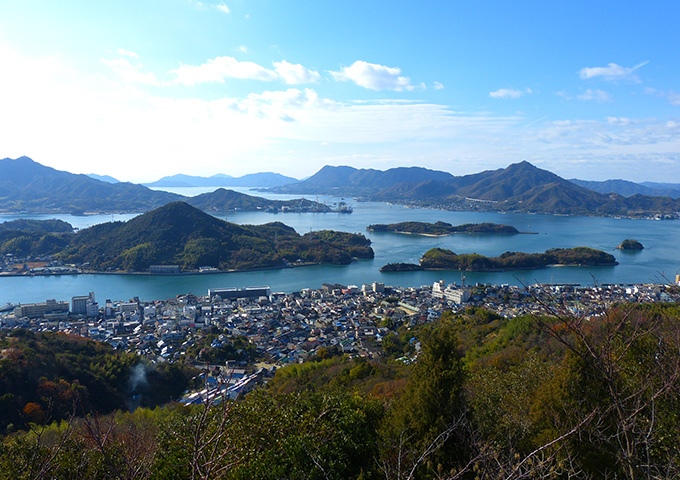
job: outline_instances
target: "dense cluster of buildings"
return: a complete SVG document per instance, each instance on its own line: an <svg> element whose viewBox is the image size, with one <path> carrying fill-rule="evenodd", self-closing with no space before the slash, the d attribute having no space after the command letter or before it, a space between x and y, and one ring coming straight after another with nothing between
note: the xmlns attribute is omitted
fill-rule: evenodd
<svg viewBox="0 0 680 480"><path fill-rule="evenodd" d="M412 326L432 321L448 310L459 311L470 306L486 308L508 318L524 314L541 313L552 306L581 315L592 314L611 304L626 302L678 302L680 288L663 285L604 285L589 287L574 285L531 286L487 285L463 286L440 281L431 286L408 288L387 287L379 283L360 286L325 284L318 290L307 289L287 294L271 292L268 287L210 289L206 296L184 295L167 300L142 301L138 298L123 302L107 300L103 305L98 304L94 294L73 297L70 302L51 299L40 303L18 305L13 309L0 314L0 329L23 328L39 331L60 331L107 342L118 348L129 350L159 361L187 360L188 351L207 331L219 333L223 342L242 335L256 348L258 358L276 366L301 362L315 355L323 348L335 347L345 352L366 356L381 355L381 340L400 325ZM221 342L214 343L206 348L218 348Z"/></svg>

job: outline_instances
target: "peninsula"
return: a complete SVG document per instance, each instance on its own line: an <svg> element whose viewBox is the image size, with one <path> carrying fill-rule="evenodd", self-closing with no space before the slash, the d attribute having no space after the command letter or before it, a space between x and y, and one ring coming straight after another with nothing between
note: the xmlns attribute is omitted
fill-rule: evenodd
<svg viewBox="0 0 680 480"><path fill-rule="evenodd" d="M368 226L366 230L373 232L390 232L406 234L411 234L427 236L443 236L460 233L475 234L517 234L521 233L513 226L490 223L485 223L454 225L440 221L433 223L412 221L389 224L377 224Z"/></svg>

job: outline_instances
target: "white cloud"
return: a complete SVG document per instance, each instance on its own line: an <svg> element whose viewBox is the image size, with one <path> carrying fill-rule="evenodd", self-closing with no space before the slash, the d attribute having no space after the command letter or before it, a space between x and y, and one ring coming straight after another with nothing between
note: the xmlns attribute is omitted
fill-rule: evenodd
<svg viewBox="0 0 680 480"><path fill-rule="evenodd" d="M360 86L369 89L378 91L383 90L402 91L415 89L410 82L410 78L401 75L401 68L389 67L377 64L373 64L362 61L356 61L349 67L345 67L341 70L337 72L330 72L335 79L339 81L351 81Z"/></svg>
<svg viewBox="0 0 680 480"><path fill-rule="evenodd" d="M435 91L436 90L441 90L445 88L443 84L437 81L436 81L433 83Z"/></svg>
<svg viewBox="0 0 680 480"><path fill-rule="evenodd" d="M230 9L229 8L226 4L222 3L219 4L214 7L219 11L224 13L227 14L231 13Z"/></svg>
<svg viewBox="0 0 680 480"><path fill-rule="evenodd" d="M119 81L115 71L107 71L108 77L75 70L65 57L25 58L0 44L0 65L14 74L0 76L0 132L0 146L5 156L15 157L26 154L40 162L56 168L83 173L95 170L127 180L154 180L163 175L191 171L200 175L219 173L243 174L255 171L275 170L301 177L312 174L322 165L348 163L358 167L388 168L415 164L461 174L501 167L523 159L571 179L577 168L581 178L605 178L613 170L622 178L657 179L665 176L667 181L680 181L680 118L606 118L601 121L572 119L548 122L542 119L528 123L525 115L502 116L485 113L456 112L448 106L429 102L390 100L341 102L320 96L314 89L291 88L221 99L180 98L161 89L136 89ZM130 57L109 61L111 68L131 69Z"/></svg>
<svg viewBox="0 0 680 480"><path fill-rule="evenodd" d="M303 66L299 64L292 64L284 60L280 62L274 62L275 72L282 78L286 84L292 85L310 83L316 83L319 81L320 77L319 73L315 71L307 69Z"/></svg>
<svg viewBox="0 0 680 480"><path fill-rule="evenodd" d="M578 100L589 101L594 101L598 103L608 103L613 101L613 97L607 92L597 89L596 90L588 89L584 93L577 96Z"/></svg>
<svg viewBox="0 0 680 480"><path fill-rule="evenodd" d="M127 56L135 58L139 57L138 56L138 54L132 51L129 51L122 48L119 48L117 51L118 54L123 56Z"/></svg>
<svg viewBox="0 0 680 480"><path fill-rule="evenodd" d="M281 80L290 85L308 83L317 83L321 77L318 72L306 68L299 64L293 64L286 61L274 62L274 70L268 69L253 62L245 61L240 61L232 57L223 56L212 59L205 63L197 66L187 65L182 65L178 68L170 71L177 76L174 83L191 86L202 83L213 82L223 83L226 78L234 78L269 82L277 80ZM245 47L240 47L242 51L246 52Z"/></svg>
<svg viewBox="0 0 680 480"><path fill-rule="evenodd" d="M278 78L276 72L267 69L255 63L246 61L244 62L239 61L232 57L223 56L212 59L206 63L196 66L182 64L179 68L170 71L176 75L176 83L191 86L201 83L214 82L224 83L225 78L233 78L266 81L272 81Z"/></svg>
<svg viewBox="0 0 680 480"><path fill-rule="evenodd" d="M613 125L627 126L631 124L632 123L630 118L622 117L607 117L607 123Z"/></svg>
<svg viewBox="0 0 680 480"><path fill-rule="evenodd" d="M141 72L142 64L134 65L127 59L123 58L109 60L107 59L101 59L100 61L114 70L125 83L136 84L143 84L155 86L161 85L153 72Z"/></svg>
<svg viewBox="0 0 680 480"><path fill-rule="evenodd" d="M243 53L248 53L248 48L246 46L242 45L238 47L238 50Z"/></svg>
<svg viewBox="0 0 680 480"><path fill-rule="evenodd" d="M514 99L519 98L525 94L529 94L533 91L529 88L522 90L503 88L494 91L489 93L490 98L510 99Z"/></svg>
<svg viewBox="0 0 680 480"><path fill-rule="evenodd" d="M607 80L625 80L639 82L639 78L632 73L635 71L648 63L649 62L644 62L632 67L624 67L614 63L610 63L605 67L584 67L579 72L580 78L587 79L598 77L602 77Z"/></svg>

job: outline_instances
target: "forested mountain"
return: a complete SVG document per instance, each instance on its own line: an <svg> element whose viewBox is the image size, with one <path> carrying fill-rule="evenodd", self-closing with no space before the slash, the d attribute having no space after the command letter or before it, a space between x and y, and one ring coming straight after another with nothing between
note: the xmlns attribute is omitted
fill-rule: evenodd
<svg viewBox="0 0 680 480"><path fill-rule="evenodd" d="M0 223L0 231L17 231L43 233L69 233L73 232L73 226L67 222L56 219L43 220L21 219L15 219L17 220L8 221Z"/></svg>
<svg viewBox="0 0 680 480"><path fill-rule="evenodd" d="M298 211L315 212L326 212L331 211L331 208L321 203L305 199L296 199L284 201L278 200L271 200L230 190L220 188L212 192L206 193L185 199L187 203L206 212L225 212L237 210L251 211L256 210L264 210L285 211L286 209Z"/></svg>
<svg viewBox="0 0 680 480"><path fill-rule="evenodd" d="M328 231L311 232L301 236L293 229L279 222L256 226L248 225L241 226L218 219L183 202L174 202L124 222L117 222L101 224L80 231L73 236L68 247L59 254L60 258L71 263L89 263L95 270L113 270L146 271L150 265L163 264L177 264L186 269L195 269L201 266L211 266L223 269L242 269L268 267L277 267L300 260L304 262L346 264L350 263L354 257L373 258L370 241L362 235Z"/></svg>
<svg viewBox="0 0 680 480"><path fill-rule="evenodd" d="M505 168L457 177L445 172L416 167L390 169L386 171L327 166L308 179L272 188L275 192L355 196L363 199L454 210L492 211L643 217L660 217L677 218L680 207L680 198L634 194L628 197L615 193L601 194L523 161ZM43 166L26 157L0 160L0 212L84 213L89 212L143 212L187 197L150 189L141 185L103 182L86 175L77 175ZM276 203L252 196L248 198L220 191L187 201L207 211L226 211L236 208L248 209L277 208ZM171 177L166 185L187 186L203 182L235 184L221 174L205 179L180 175ZM256 174L244 183L253 184L255 177L261 185L295 180L275 174ZM676 195L670 186L665 190L651 190ZM319 211L313 206L308 206L310 211Z"/></svg>
<svg viewBox="0 0 680 480"><path fill-rule="evenodd" d="M419 167L404 167L394 168L383 171L372 169L358 169L347 166L324 166L321 170L306 180L272 189L274 191L282 193L300 193L323 194L335 193L345 195L366 195L373 191L390 187L394 185L406 182L423 182L431 180L446 180L452 178L451 174Z"/></svg>
<svg viewBox="0 0 680 480"><path fill-rule="evenodd" d="M577 186L548 171L537 168L527 162L522 162L506 168L453 178L444 182L431 182L427 184L416 184L409 188L398 186L378 192L373 196L380 199L396 198L405 201L422 201L429 203L464 207L466 205L493 210L506 210L539 211L557 213L567 213L586 212L594 206L606 202L608 198L584 188ZM430 192L428 197L420 196L423 191Z"/></svg>
<svg viewBox="0 0 680 480"><path fill-rule="evenodd" d="M680 210L680 200L667 197L636 195L627 198L617 194L606 195L575 184L550 172L536 167L526 161L505 168L456 177L447 173L415 168L409 169L393 169L382 172L375 170L359 170L349 167L325 167L307 180L272 190L281 192L310 193L324 192L339 195L353 195L363 199L454 210L493 211L595 215L605 215L643 217L665 215L675 218Z"/></svg>
<svg viewBox="0 0 680 480"><path fill-rule="evenodd" d="M312 360L278 369L266 388L233 402L207 399L208 406L172 406L101 416L122 403L131 390L126 380L137 358L96 343L59 334L35 334L19 330L0 336L0 375L4 438L0 445L0 479L54 478L219 479L386 479L393 480L548 478L672 479L680 476L677 447L680 442L680 376L678 306L671 304L619 305L592 316L579 316L551 301L549 306L527 291L521 302L543 313L505 318L485 309L471 307L424 324L425 315L405 320L386 298L380 303L387 332L376 345L374 358L344 356L337 346L320 348ZM160 364L153 386L172 398L171 390L187 378L181 364ZM87 416L48 426L47 409L62 414L74 402Z"/></svg>
<svg viewBox="0 0 680 480"><path fill-rule="evenodd" d="M166 192L154 191L143 186L129 183L110 183L97 180L86 175L78 175L44 166L25 156L15 159L7 158L0 160L0 212L82 213L87 212L138 212L148 210L182 198L181 196Z"/></svg>

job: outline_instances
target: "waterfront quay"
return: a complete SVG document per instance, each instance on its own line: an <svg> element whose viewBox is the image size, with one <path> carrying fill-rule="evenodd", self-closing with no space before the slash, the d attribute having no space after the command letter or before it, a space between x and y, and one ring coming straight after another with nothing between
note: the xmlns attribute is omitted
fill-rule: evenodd
<svg viewBox="0 0 680 480"><path fill-rule="evenodd" d="M254 347L256 361L273 367L302 362L319 354L322 349L332 348L353 355L375 357L382 354L381 343L383 338L399 328L410 328L433 321L446 311L460 312L471 307L488 309L508 319L520 315L543 314L552 309L579 316L592 316L615 304L629 303L679 302L680 287L671 284L601 285L586 287L574 285L534 285L521 287L505 285L447 285L441 281L434 284L411 288L391 287L376 283L361 286L326 284L320 289L306 289L288 294L270 292L268 287L244 289L212 289L209 296L182 295L166 300L142 301L136 298L125 301L107 301L101 306L96 302L95 293L73 297L71 301L50 299L42 303L2 307L0 314L0 330L24 328L36 331L56 331L109 343L116 348L136 353L154 361L197 361L189 355L190 348L209 333L220 336L204 348L217 348L238 338ZM241 360L241 367L254 367L255 360Z"/></svg>

